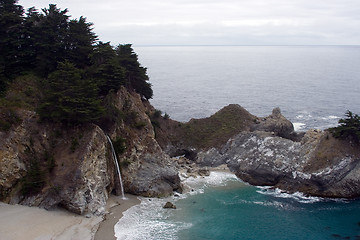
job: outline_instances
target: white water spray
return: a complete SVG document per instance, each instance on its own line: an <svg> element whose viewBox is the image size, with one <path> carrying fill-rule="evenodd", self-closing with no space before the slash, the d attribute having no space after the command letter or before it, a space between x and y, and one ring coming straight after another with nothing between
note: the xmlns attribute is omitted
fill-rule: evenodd
<svg viewBox="0 0 360 240"><path fill-rule="evenodd" d="M111 146L112 154L115 164L115 166L116 166L119 178L120 185L121 189L122 199L126 199L124 192L124 190L122 180L120 169L116 154L111 140L109 136L107 134L106 136Z"/></svg>

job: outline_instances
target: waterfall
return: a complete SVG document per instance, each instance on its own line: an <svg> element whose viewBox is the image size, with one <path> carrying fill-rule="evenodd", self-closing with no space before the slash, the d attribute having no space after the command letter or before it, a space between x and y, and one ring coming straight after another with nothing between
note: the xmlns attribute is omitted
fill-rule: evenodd
<svg viewBox="0 0 360 240"><path fill-rule="evenodd" d="M116 166L119 178L120 185L121 189L122 199L126 199L125 195L124 194L124 190L122 180L119 164L117 158L116 153L113 146L112 142L109 136L107 134L106 136L111 146L112 154L115 164L115 166Z"/></svg>

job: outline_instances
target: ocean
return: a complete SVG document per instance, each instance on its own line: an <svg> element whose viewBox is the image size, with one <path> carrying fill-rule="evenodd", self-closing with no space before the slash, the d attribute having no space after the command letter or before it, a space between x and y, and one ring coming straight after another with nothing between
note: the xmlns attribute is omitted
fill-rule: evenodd
<svg viewBox="0 0 360 240"><path fill-rule="evenodd" d="M274 107L280 107L284 116L292 121L296 130L303 131L313 128L323 129L335 126L347 110L360 114L360 46L179 46L171 47L133 47L142 65L146 67L154 90L154 96L151 102L156 108L170 115L172 119L185 122L193 118L208 117L226 105L234 103L242 106L256 116L268 116ZM353 201L305 197L301 193L287 194L278 189L250 186L236 178L233 174L222 172L212 172L209 177L183 180L193 191L163 199L154 199L142 198L141 204L133 207L126 211L115 227L117 239L148 240L213 240L250 239L254 240L309 239L360 239L360 201ZM162 209L167 200L178 206L176 210Z"/></svg>
<svg viewBox="0 0 360 240"><path fill-rule="evenodd" d="M154 96L151 102L156 108L170 115L172 119L185 122L193 118L202 118L207 117L229 104L239 104L245 108L251 113L260 117L270 115L273 108L280 107L284 116L294 123L297 130L307 130L313 128L323 129L335 126L340 118L344 117L345 112L349 110L356 113L360 113L360 46L184 46L180 47L134 47L134 51L138 54L140 63L147 68L154 92Z"/></svg>

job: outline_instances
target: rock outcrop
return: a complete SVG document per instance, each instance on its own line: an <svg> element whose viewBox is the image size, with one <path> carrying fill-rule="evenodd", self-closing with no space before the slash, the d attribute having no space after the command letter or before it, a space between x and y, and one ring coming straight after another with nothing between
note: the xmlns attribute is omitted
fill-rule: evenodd
<svg viewBox="0 0 360 240"><path fill-rule="evenodd" d="M73 212L84 215L93 214L99 215L104 212L104 208L113 177L114 166L107 156L108 147L103 131L97 126L92 124L83 126L77 129L60 130L58 126L51 124L39 124L35 112L23 111L20 115L24 118L22 123L13 130L7 133L2 133L0 148L1 174L1 196L2 200L13 204L18 203L26 205L50 208L59 205Z"/></svg>
<svg viewBox="0 0 360 240"><path fill-rule="evenodd" d="M241 179L253 185L263 185L277 187L290 192L300 191L309 195L327 197L344 197L349 198L360 197L360 179L359 175L360 149L358 145L352 145L348 142L333 138L331 133L314 130L303 133L296 133L292 123L283 116L279 108L275 108L269 117L260 118L252 115L238 105L229 105L209 118L194 120L174 128L169 125L166 129L158 130L163 148L171 154L176 155L191 156L190 160L198 165L214 167L225 164ZM162 136L167 128L171 130L166 142ZM203 141L207 144L199 143L194 143L194 139L199 142ZM224 135L230 140L224 142ZM182 135L176 131L186 131ZM238 122L234 124L233 119L237 119ZM176 122L171 126L177 126ZM207 128L210 124L211 130Z"/></svg>
<svg viewBox="0 0 360 240"><path fill-rule="evenodd" d="M137 94L128 92L125 88L121 88L113 100L115 107L126 116L106 125L103 129L94 124L90 124L74 127L62 126L61 124L45 123L40 123L36 113L31 111L19 110L18 114L21 118L21 124L15 126L7 132L0 132L0 200L13 204L17 203L48 208L59 206L82 215L103 215L108 194L119 189L118 179L104 128L113 141L120 139L124 151L118 153L126 192L152 197L169 195L175 190L180 190L180 180L176 167L170 161L170 157L163 152L155 139L154 130L147 112L153 111L152 107Z"/></svg>
<svg viewBox="0 0 360 240"><path fill-rule="evenodd" d="M339 198L353 198L360 197L360 180L359 176L360 162L360 151L354 146L349 146L348 143L335 139L328 132L312 131L308 131L303 138L301 142L298 142L275 136L270 133L262 132L249 132L240 134L231 139L220 149L212 149L198 155L202 157L197 160L202 164L215 166L226 163L230 170L234 172L240 179L253 185L272 186L291 192L295 192L299 191L308 195L324 197Z"/></svg>
<svg viewBox="0 0 360 240"><path fill-rule="evenodd" d="M132 120L135 127L129 130L126 126L117 124L110 129L110 137L115 140L118 136L126 139L125 148L128 150L119 156L120 163L123 167L123 178L125 191L133 194L151 197L166 196L171 194L175 189L180 191L180 179L178 175L178 171L167 154L164 153L155 138L155 133L150 118L151 115L154 110L151 105L143 101L138 94L128 92L124 87L118 91L115 103L117 108L124 112L130 113L136 117Z"/></svg>
<svg viewBox="0 0 360 240"><path fill-rule="evenodd" d="M251 126L251 131L263 131L267 132L272 133L277 136L293 140L300 140L301 136L294 131L294 127L293 124L282 115L281 112L280 108L274 108L271 115L267 116L269 117L255 119L257 123Z"/></svg>

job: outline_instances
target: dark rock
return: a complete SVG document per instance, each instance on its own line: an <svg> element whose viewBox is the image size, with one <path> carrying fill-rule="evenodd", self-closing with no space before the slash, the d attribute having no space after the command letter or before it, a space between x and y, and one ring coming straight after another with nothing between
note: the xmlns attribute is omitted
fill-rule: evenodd
<svg viewBox="0 0 360 240"><path fill-rule="evenodd" d="M176 207L173 203L169 202L168 202L162 207L165 209L176 209Z"/></svg>
<svg viewBox="0 0 360 240"><path fill-rule="evenodd" d="M277 136L293 140L297 138L296 134L294 130L293 124L282 115L281 112L280 108L274 108L272 112L272 114L267 117L262 119L255 124L251 127L251 131L263 131L271 133L273 133Z"/></svg>
<svg viewBox="0 0 360 240"><path fill-rule="evenodd" d="M198 169L198 171L197 171L200 176L209 176L210 175L210 171L207 169L201 168L203 169Z"/></svg>
<svg viewBox="0 0 360 240"><path fill-rule="evenodd" d="M206 159L210 156L217 156L217 161L227 163L228 167L232 171L241 179L253 185L260 185L273 186L291 192L300 191L307 195L337 198L337 197L354 198L360 196L360 156L359 149L353 148L335 139L327 138L327 132L309 131L304 136L302 142L297 142L287 139L273 136L269 133L265 132L243 132L231 139L222 148L199 153L202 159Z"/></svg>

